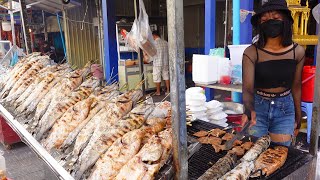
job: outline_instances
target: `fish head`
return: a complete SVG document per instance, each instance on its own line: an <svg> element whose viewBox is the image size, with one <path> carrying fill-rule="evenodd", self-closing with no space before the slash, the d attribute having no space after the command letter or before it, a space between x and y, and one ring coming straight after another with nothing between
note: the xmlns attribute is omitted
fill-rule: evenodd
<svg viewBox="0 0 320 180"><path fill-rule="evenodd" d="M100 80L97 78L95 77L91 77L87 79L81 84L81 87L89 87L94 89L97 88L100 84Z"/></svg>
<svg viewBox="0 0 320 180"><path fill-rule="evenodd" d="M136 114L144 115L146 116L150 114L154 109L154 104L140 103L142 104L140 104L133 108L133 111L132 109L131 113Z"/></svg>

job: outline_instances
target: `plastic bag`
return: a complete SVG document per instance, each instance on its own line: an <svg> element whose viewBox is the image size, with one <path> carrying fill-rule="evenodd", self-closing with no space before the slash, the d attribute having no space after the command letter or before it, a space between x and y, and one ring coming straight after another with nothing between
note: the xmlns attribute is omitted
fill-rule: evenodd
<svg viewBox="0 0 320 180"><path fill-rule="evenodd" d="M232 84L242 84L242 66L240 65L235 65L232 67L231 80Z"/></svg>
<svg viewBox="0 0 320 180"><path fill-rule="evenodd" d="M209 55L212 56L222 57L222 59L225 55L225 49L223 48L216 48L214 49L210 49Z"/></svg>
<svg viewBox="0 0 320 180"><path fill-rule="evenodd" d="M135 19L135 20L131 29L129 33L127 34L125 40L126 38L126 44L127 48L128 46L135 50L137 53L139 50L139 44L138 40L139 36L138 37L139 32L138 25L139 24L138 19Z"/></svg>
<svg viewBox="0 0 320 180"><path fill-rule="evenodd" d="M139 0L139 7L140 11L138 19L138 23L139 37L138 41L139 43L139 47L148 54L149 57L152 57L156 55L157 53L157 51L154 44L154 40L152 34L149 24L149 22L148 15L147 15L143 1L144 0Z"/></svg>

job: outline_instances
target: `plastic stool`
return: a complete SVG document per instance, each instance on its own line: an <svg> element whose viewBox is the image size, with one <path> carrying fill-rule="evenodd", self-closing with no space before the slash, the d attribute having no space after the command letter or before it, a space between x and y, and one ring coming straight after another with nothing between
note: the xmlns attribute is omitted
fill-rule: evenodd
<svg viewBox="0 0 320 180"><path fill-rule="evenodd" d="M311 124L312 120L312 111L313 103L302 102L301 105L301 110L307 114L307 142L310 143L311 125L312 123Z"/></svg>

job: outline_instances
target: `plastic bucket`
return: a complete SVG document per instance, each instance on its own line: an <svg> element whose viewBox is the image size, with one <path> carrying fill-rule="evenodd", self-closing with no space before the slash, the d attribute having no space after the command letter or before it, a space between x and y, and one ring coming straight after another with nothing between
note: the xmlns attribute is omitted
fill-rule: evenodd
<svg viewBox="0 0 320 180"><path fill-rule="evenodd" d="M307 102L313 102L314 90L314 83L315 79L316 67L314 66L306 66L303 68L302 83L302 101Z"/></svg>
<svg viewBox="0 0 320 180"><path fill-rule="evenodd" d="M245 44L243 45L229 45L228 47L230 51L230 56L231 64L234 65L242 65L242 62L243 54L246 48L250 46L250 44Z"/></svg>

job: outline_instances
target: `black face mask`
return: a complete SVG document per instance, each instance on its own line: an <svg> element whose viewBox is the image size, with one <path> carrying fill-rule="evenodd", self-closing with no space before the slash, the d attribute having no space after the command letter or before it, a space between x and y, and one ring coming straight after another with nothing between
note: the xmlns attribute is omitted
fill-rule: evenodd
<svg viewBox="0 0 320 180"><path fill-rule="evenodd" d="M273 38L277 37L282 33L284 25L284 22L281 20L276 20L272 19L260 24L260 28L264 35L268 38Z"/></svg>

